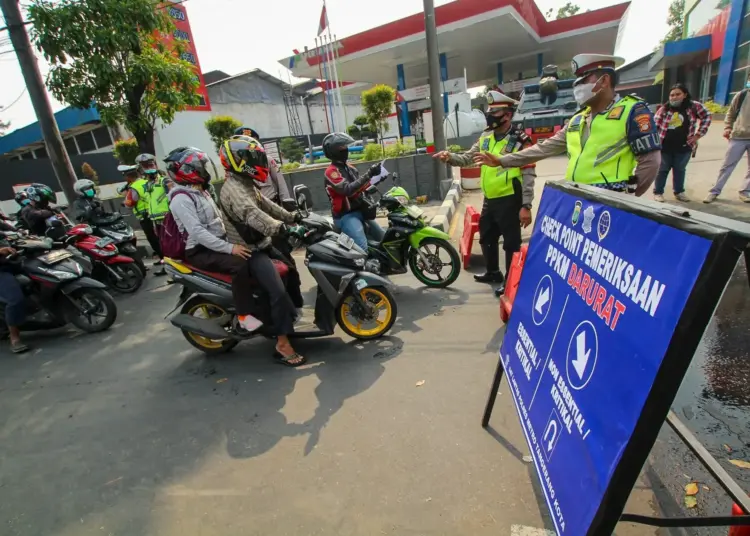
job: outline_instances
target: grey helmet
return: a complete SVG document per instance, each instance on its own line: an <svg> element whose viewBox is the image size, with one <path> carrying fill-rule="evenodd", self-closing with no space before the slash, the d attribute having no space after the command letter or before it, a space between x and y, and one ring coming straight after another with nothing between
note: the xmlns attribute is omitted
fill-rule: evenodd
<svg viewBox="0 0 750 536"><path fill-rule="evenodd" d="M79 179L74 183L73 188L78 195L83 198L91 198L95 197L96 193L96 187L93 181L86 179Z"/></svg>
<svg viewBox="0 0 750 536"><path fill-rule="evenodd" d="M142 153L135 158L135 162L138 167L139 171L143 174L152 174L157 172L158 170L156 166L156 158L154 155L147 153ZM144 164L149 162L153 162L155 166L151 169L144 169Z"/></svg>

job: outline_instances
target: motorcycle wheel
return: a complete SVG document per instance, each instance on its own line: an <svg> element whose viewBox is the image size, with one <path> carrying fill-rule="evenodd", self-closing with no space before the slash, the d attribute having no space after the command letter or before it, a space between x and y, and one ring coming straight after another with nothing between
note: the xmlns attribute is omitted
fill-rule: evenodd
<svg viewBox="0 0 750 536"><path fill-rule="evenodd" d="M111 295L104 290L97 288L81 288L68 295L68 299L77 303L81 310L72 303L68 303L66 309L66 318L77 328L87 333L95 333L107 330L113 325L117 316L117 306Z"/></svg>
<svg viewBox="0 0 750 536"><path fill-rule="evenodd" d="M121 293L135 293L142 285L145 278L144 272L134 263L130 264L118 264L110 266L112 270L116 271L121 278L119 281L107 270L107 285Z"/></svg>
<svg viewBox="0 0 750 536"><path fill-rule="evenodd" d="M367 287L358 292L362 299L375 307L375 313L368 315L356 301L353 294L353 289L347 294L343 298L336 309L336 318L339 325L349 336L361 340L369 340L381 337L391 329L397 317L397 303L387 288L383 287ZM373 326L368 329L365 324Z"/></svg>
<svg viewBox="0 0 750 536"><path fill-rule="evenodd" d="M182 330L182 334L191 345L208 355L218 355L226 353L233 349L240 341L236 339L230 338L219 340L209 339L200 335L184 330ZM204 318L216 318L230 314L221 307L199 296L196 296L185 303L179 313Z"/></svg>
<svg viewBox="0 0 750 536"><path fill-rule="evenodd" d="M409 267L416 278L426 286L432 288L446 288L455 282L459 276L461 270L459 254L450 242L442 239L429 237L424 239L420 244L420 249L431 262L433 266L429 267L425 266L421 257L413 248L409 252ZM441 250L444 250L445 254L451 262L444 262L441 256ZM442 276L445 267L451 267L447 277ZM440 264L438 271L435 267L436 263Z"/></svg>

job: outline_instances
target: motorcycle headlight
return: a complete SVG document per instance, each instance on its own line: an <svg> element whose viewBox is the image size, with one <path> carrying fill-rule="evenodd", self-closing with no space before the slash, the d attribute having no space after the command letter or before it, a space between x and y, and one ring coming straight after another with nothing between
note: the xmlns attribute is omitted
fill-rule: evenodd
<svg viewBox="0 0 750 536"><path fill-rule="evenodd" d="M409 198L405 196L394 196L393 198L397 200L401 206L406 206L409 204Z"/></svg>
<svg viewBox="0 0 750 536"><path fill-rule="evenodd" d="M45 272L52 276L56 277L62 280L75 279L81 274L77 275L69 272L51 269L46 269ZM80 266L79 266L77 271L80 270Z"/></svg>
<svg viewBox="0 0 750 536"><path fill-rule="evenodd" d="M97 254L104 257L108 257L115 256L118 252L114 250L107 250L95 248L92 248L92 251Z"/></svg>
<svg viewBox="0 0 750 536"><path fill-rule="evenodd" d="M377 274L379 274L380 270L380 266L381 266L379 261L375 259L370 259L366 261L365 267L366 271L371 272Z"/></svg>

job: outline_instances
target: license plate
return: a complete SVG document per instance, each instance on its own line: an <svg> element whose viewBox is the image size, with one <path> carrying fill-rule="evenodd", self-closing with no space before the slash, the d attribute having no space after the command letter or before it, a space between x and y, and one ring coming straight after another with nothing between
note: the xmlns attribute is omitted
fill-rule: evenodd
<svg viewBox="0 0 750 536"><path fill-rule="evenodd" d="M95 245L100 248L102 248L114 243L114 239L106 237L108 238L101 238L96 241Z"/></svg>
<svg viewBox="0 0 750 536"><path fill-rule="evenodd" d="M359 291L360 291L367 287L368 285L367 281L363 279L359 279L355 282L355 286L358 292Z"/></svg>
<svg viewBox="0 0 750 536"><path fill-rule="evenodd" d="M555 130L553 127L537 127L532 129L534 134L535 133L551 133Z"/></svg>
<svg viewBox="0 0 750 536"><path fill-rule="evenodd" d="M72 257L72 254L66 250L56 250L41 256L38 258L44 263L50 265L57 263L68 258Z"/></svg>
<svg viewBox="0 0 750 536"><path fill-rule="evenodd" d="M352 248L354 244L354 240L350 237L344 233L340 233L337 242L338 244L346 249L350 249Z"/></svg>

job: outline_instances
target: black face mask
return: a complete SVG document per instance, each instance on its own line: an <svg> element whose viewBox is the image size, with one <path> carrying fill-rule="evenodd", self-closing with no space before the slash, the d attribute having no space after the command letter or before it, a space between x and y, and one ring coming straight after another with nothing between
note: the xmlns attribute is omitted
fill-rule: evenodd
<svg viewBox="0 0 750 536"><path fill-rule="evenodd" d="M505 113L502 117L497 117L487 113L485 116L488 130L494 130L500 128L504 128L510 121L510 115Z"/></svg>

